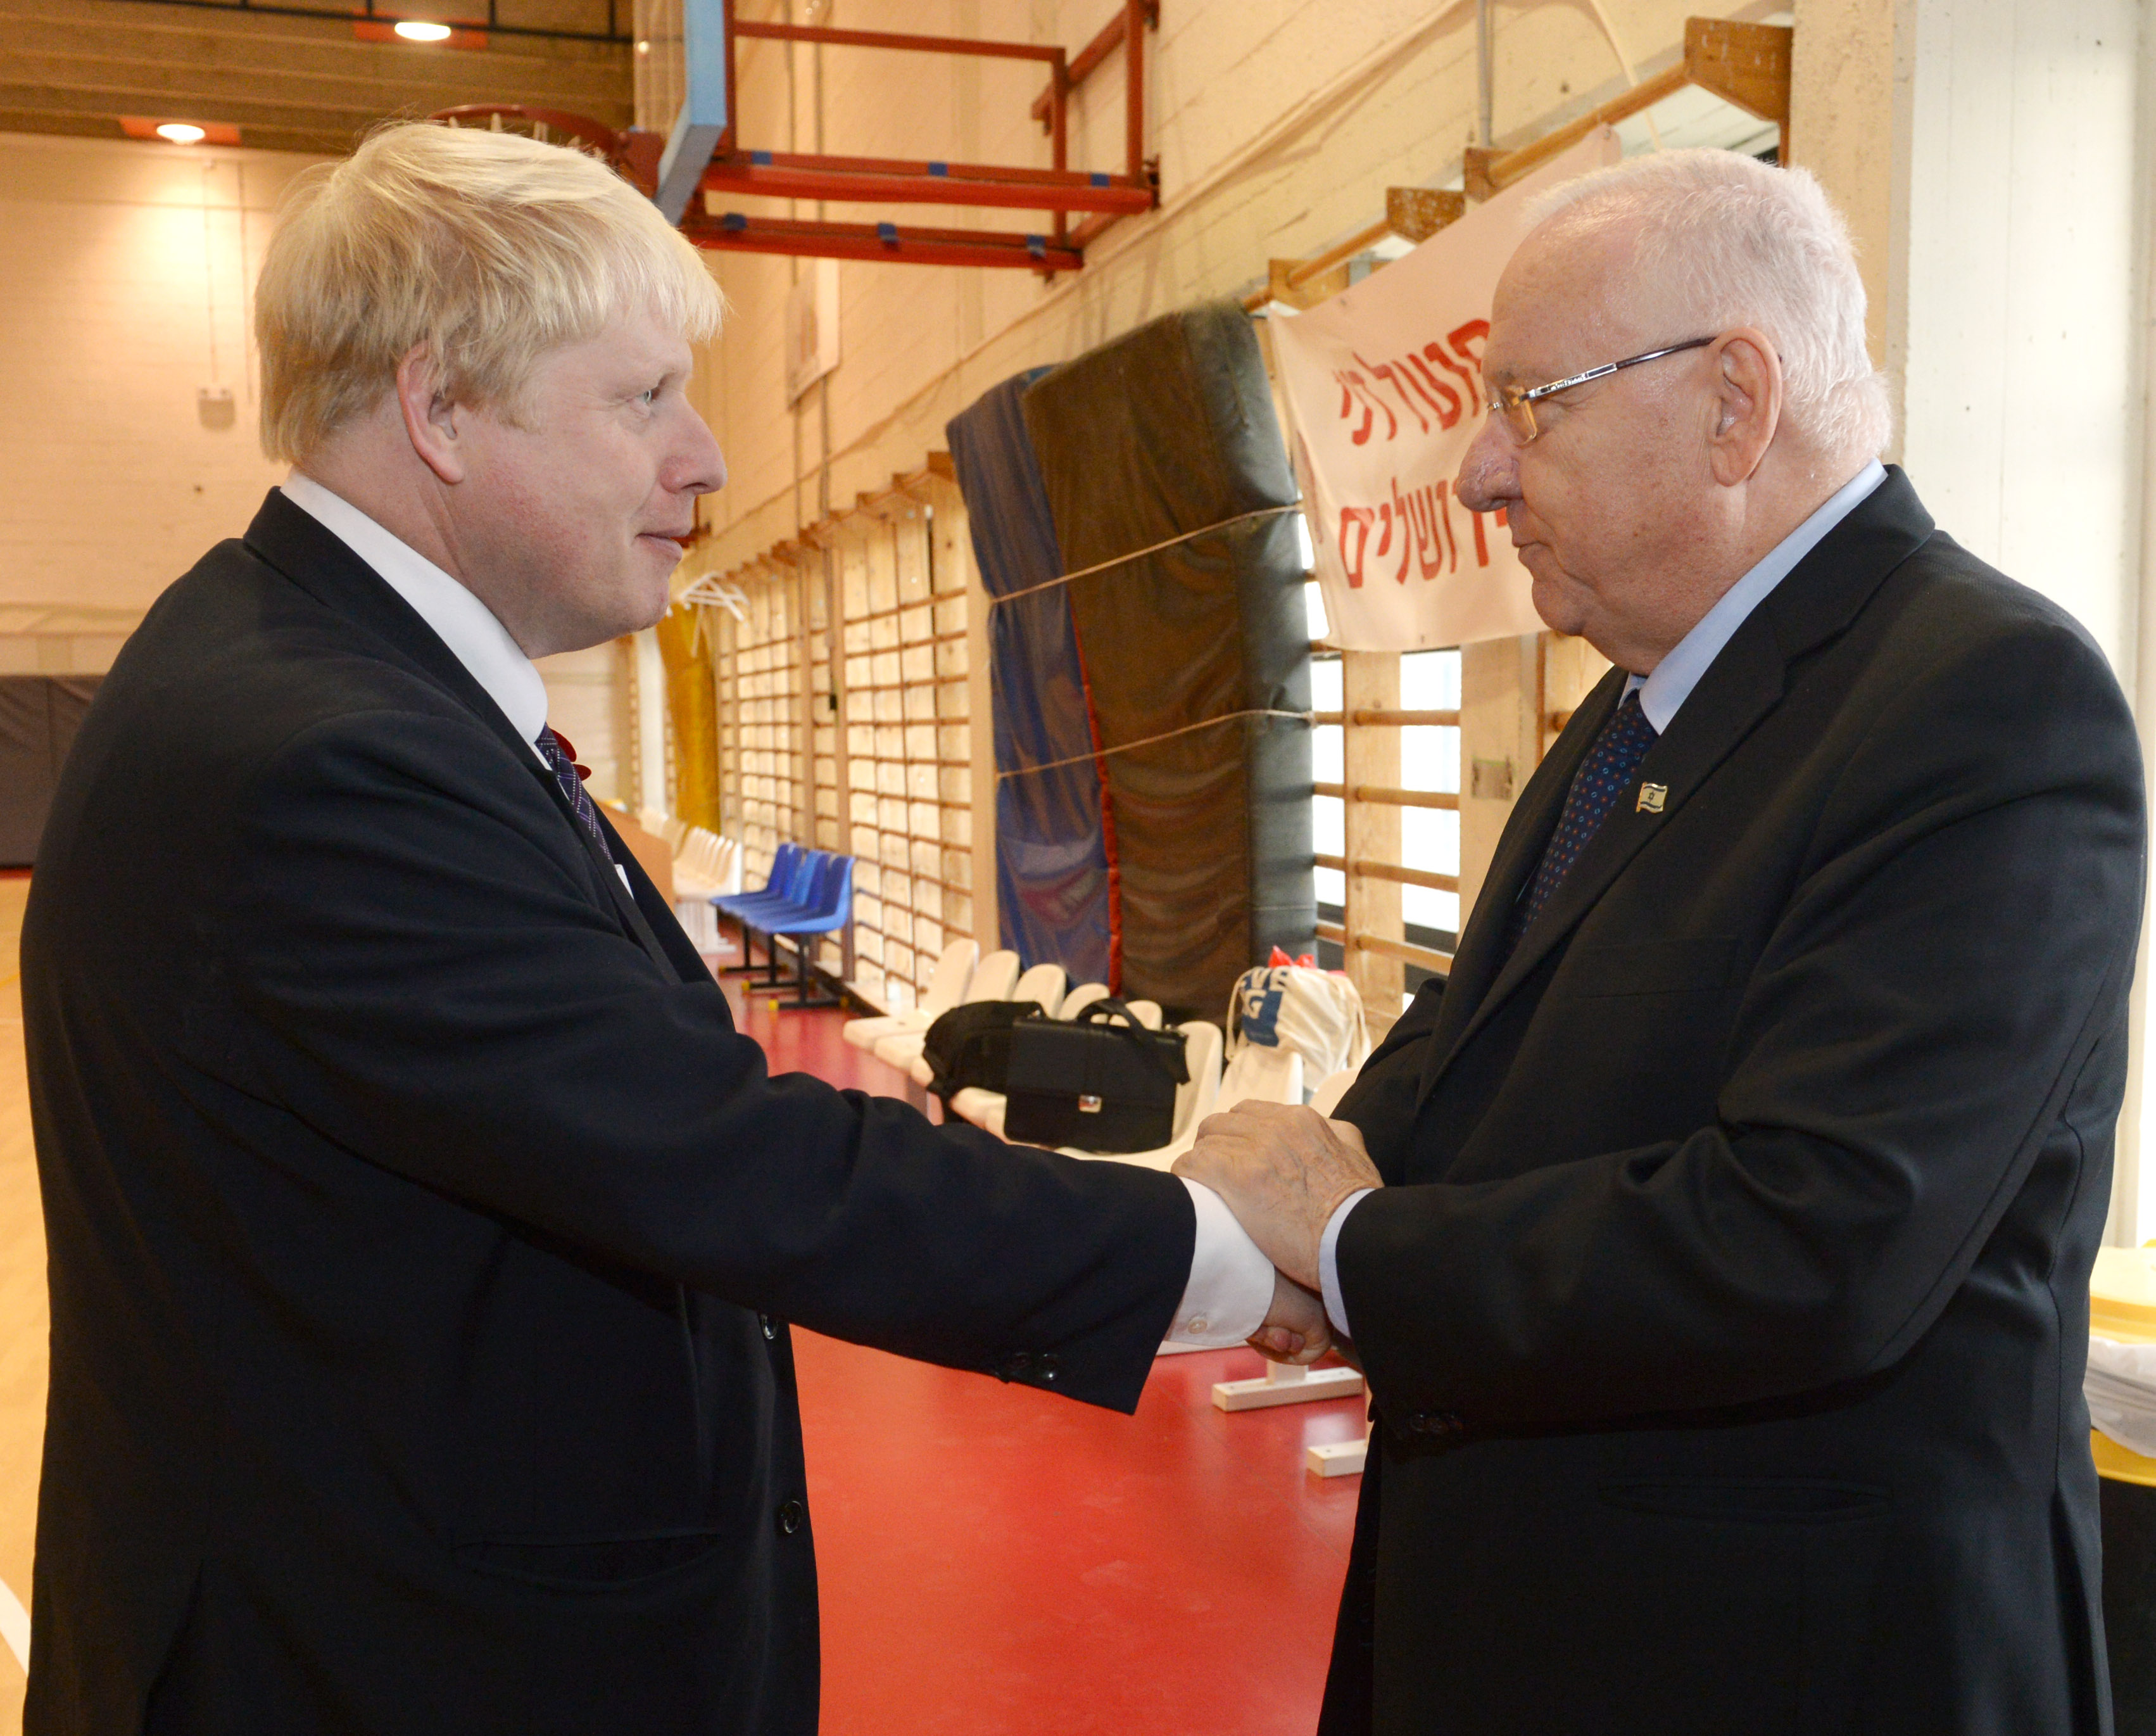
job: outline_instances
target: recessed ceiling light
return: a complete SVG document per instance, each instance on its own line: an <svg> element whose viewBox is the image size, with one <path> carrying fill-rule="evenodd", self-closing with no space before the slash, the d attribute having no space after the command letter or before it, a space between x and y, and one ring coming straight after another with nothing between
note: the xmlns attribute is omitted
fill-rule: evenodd
<svg viewBox="0 0 2156 1736"><path fill-rule="evenodd" d="M412 20L398 21L393 27L396 34L408 40L432 43L447 40L452 33L451 27L440 23Z"/></svg>
<svg viewBox="0 0 2156 1736"><path fill-rule="evenodd" d="M154 130L158 137L176 144L192 144L201 141L206 136L204 129L199 126L179 122L167 122L158 125Z"/></svg>

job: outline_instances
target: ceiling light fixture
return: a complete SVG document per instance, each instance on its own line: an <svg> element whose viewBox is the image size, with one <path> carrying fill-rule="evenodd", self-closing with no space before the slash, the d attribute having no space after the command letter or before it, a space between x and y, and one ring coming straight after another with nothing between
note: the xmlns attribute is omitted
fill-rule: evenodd
<svg viewBox="0 0 2156 1736"><path fill-rule="evenodd" d="M184 145L201 142L207 135L202 126L183 122L167 122L157 126L154 130L157 136L169 142Z"/></svg>
<svg viewBox="0 0 2156 1736"><path fill-rule="evenodd" d="M414 20L403 20L394 24L394 33L402 39L415 42L437 43L447 40L452 34L451 26L439 23Z"/></svg>

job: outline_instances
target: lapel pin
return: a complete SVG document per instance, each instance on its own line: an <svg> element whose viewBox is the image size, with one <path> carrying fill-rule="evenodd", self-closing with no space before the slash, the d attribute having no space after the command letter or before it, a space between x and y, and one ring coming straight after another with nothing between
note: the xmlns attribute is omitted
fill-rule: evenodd
<svg viewBox="0 0 2156 1736"><path fill-rule="evenodd" d="M1660 783L1645 783L1640 788L1635 811L1660 814L1664 810L1668 792L1666 786Z"/></svg>

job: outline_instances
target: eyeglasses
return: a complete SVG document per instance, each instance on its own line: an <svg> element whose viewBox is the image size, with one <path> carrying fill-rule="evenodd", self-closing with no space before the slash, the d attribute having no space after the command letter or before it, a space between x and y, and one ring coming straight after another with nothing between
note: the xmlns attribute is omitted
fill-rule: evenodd
<svg viewBox="0 0 2156 1736"><path fill-rule="evenodd" d="M1535 402L1548 396L1638 365L1712 344L1717 338L1711 335L1608 363L1559 380L1527 388L1508 387L1497 388L1487 400L1488 411L1503 415L1516 437L1523 445L1535 439L1540 431L1532 406Z"/></svg>

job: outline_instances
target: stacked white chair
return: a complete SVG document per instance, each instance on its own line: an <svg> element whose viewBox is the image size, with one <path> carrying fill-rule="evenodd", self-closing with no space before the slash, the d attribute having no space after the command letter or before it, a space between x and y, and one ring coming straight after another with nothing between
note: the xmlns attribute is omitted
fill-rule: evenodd
<svg viewBox="0 0 2156 1736"><path fill-rule="evenodd" d="M731 842L704 828L692 825L686 828L676 854L674 871L677 903L704 899L726 891L729 873L738 886L738 853Z"/></svg>
<svg viewBox="0 0 2156 1736"><path fill-rule="evenodd" d="M1109 998L1110 990L1104 983L1086 983L1071 989L1065 994L1055 1016L1065 1020L1072 1020L1086 1007L1099 1000Z"/></svg>
<svg viewBox="0 0 2156 1736"><path fill-rule="evenodd" d="M675 816L657 809L645 808L639 810L637 817L639 824L644 831L662 840L671 852L677 854L687 829L686 824Z"/></svg>
<svg viewBox="0 0 2156 1736"><path fill-rule="evenodd" d="M1060 964L1044 963L1031 968L1018 978L1009 994L998 998L1012 1001L1034 1001L1049 1017L1056 1018L1067 987L1067 973ZM916 1050L908 1063L908 1071L916 1083L926 1086L933 1079L933 1071L922 1052ZM880 1044L877 1053L883 1053Z"/></svg>
<svg viewBox="0 0 2156 1736"><path fill-rule="evenodd" d="M1281 1048L1266 1048L1253 1045L1244 1047L1229 1061L1220 1086L1216 1108L1224 1112L1240 1102L1251 1101L1298 1105L1303 1102L1304 1057L1299 1053Z"/></svg>
<svg viewBox="0 0 2156 1736"><path fill-rule="evenodd" d="M1329 1074L1317 1082L1312 1093L1309 1106L1321 1114L1330 1117L1357 1076L1357 1070L1350 1068Z"/></svg>
<svg viewBox="0 0 2156 1736"><path fill-rule="evenodd" d="M963 1004L1010 999L1019 972L1019 960L1014 951L998 950L982 958L975 968L963 998ZM905 1071L921 1056L925 1042L927 1026L900 1030L876 1040L872 1046L877 1058Z"/></svg>
<svg viewBox="0 0 2156 1736"><path fill-rule="evenodd" d="M675 913L685 931L698 950L706 953L718 952L721 943L717 912L708 901L713 895L738 892L742 888L742 853L736 841L669 817L663 822L675 851L673 871Z"/></svg>
<svg viewBox="0 0 2156 1736"><path fill-rule="evenodd" d="M852 1020L842 1027L841 1034L847 1044L871 1051L881 1039L904 1032L925 1031L937 1016L963 1001L979 957L978 942L969 938L952 942L944 951L916 1008L891 1014Z"/></svg>
<svg viewBox="0 0 2156 1736"><path fill-rule="evenodd" d="M998 1138L1003 1138L1007 1099L1004 1093L970 1086L960 1090L951 1098L950 1107L957 1115ZM1082 1009L1109 996L1106 984L1092 983L1075 987L1065 994L1055 1016L1065 1021L1073 1020Z"/></svg>

